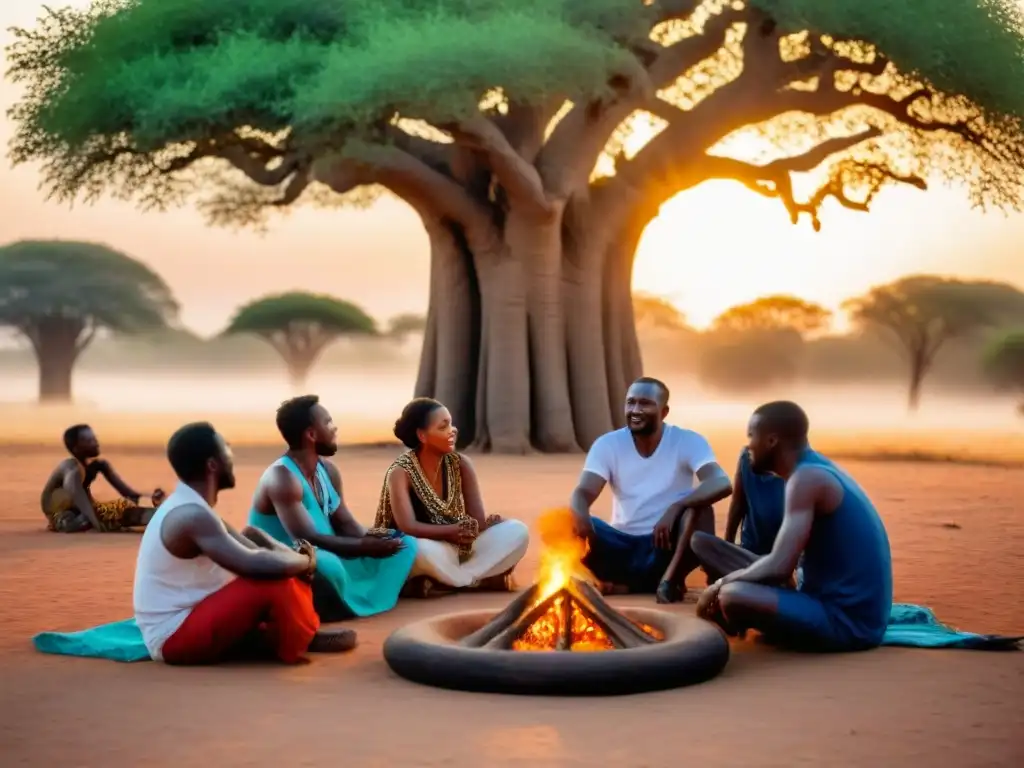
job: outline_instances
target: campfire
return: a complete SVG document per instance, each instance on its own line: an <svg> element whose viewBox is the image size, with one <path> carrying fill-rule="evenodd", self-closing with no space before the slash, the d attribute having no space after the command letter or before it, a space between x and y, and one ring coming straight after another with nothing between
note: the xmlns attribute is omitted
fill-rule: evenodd
<svg viewBox="0 0 1024 768"><path fill-rule="evenodd" d="M574 534L570 510L561 509L546 513L540 520L540 535L545 547L542 555L539 580L514 600L490 622L462 640L463 647L518 651L567 651L588 652L635 648L662 641L665 637L658 629L636 622L614 609L604 598L593 576L582 564L588 545Z"/></svg>

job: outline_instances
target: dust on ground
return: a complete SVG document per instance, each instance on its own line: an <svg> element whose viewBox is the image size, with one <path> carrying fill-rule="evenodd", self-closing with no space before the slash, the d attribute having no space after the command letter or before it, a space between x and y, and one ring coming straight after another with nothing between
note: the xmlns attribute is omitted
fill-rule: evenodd
<svg viewBox="0 0 1024 768"><path fill-rule="evenodd" d="M450 597L432 601L404 601L392 613L356 622L361 646L349 656L315 657L310 665L181 669L46 656L33 652L29 638L41 629L72 630L129 616L137 533L62 535L45 533L37 494L59 451L0 447L0 675L0 748L5 766L197 765L498 766L674 766L683 762L706 766L919 766L1003 766L1023 763L1024 654L888 649L839 657L787 654L747 642L734 642L732 659L721 677L698 687L632 697L591 700L508 697L450 692L416 686L391 675L381 656L381 644L392 629L432 613L504 605L502 595ZM897 601L926 603L951 624L982 632L1024 633L1023 472L1013 469L932 464L845 462L879 505L891 534ZM581 457L481 457L475 458L488 509L532 523L545 508L564 504L580 469ZM365 523L372 517L384 472L396 449L344 449L338 456L350 505ZM270 449L238 449L238 489L225 495L218 510L233 523L243 524L253 483L278 452ZM129 482L141 488L173 483L160 448L106 452ZM712 442L722 459L736 456L741 436ZM532 579L539 553L533 544L519 571L522 582ZM718 527L723 529L725 506L718 505Z"/></svg>

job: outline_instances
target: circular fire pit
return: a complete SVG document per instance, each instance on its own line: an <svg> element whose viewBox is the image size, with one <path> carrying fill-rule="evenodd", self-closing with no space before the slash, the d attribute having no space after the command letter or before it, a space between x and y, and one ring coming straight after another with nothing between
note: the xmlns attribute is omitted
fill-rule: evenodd
<svg viewBox="0 0 1024 768"><path fill-rule="evenodd" d="M480 692L552 695L615 695L675 688L706 681L721 672L729 659L729 645L723 633L713 624L694 617L683 617L655 609L633 608L618 612L611 607L591 584L573 578L565 587L539 601L537 585L522 593L501 613L478 611L450 614L411 624L396 631L384 642L384 658L394 672L412 681L443 688Z"/></svg>

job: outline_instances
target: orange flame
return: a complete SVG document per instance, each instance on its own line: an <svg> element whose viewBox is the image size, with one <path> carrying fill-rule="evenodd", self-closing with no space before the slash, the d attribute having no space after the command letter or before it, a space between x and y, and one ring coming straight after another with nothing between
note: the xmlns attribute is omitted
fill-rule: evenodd
<svg viewBox="0 0 1024 768"><path fill-rule="evenodd" d="M553 594L566 585L573 576L596 583L595 577L585 567L582 562L589 549L587 541L576 535L572 511L567 508L556 508L543 513L537 521L538 532L544 547L541 557L539 572L539 586L538 600L542 600Z"/></svg>

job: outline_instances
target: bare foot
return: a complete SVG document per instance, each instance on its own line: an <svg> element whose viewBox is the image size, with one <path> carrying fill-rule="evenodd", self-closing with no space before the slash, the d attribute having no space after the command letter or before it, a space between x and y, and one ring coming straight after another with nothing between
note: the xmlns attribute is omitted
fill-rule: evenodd
<svg viewBox="0 0 1024 768"><path fill-rule="evenodd" d="M308 649L309 653L340 653L350 651L357 646L357 636L355 631L351 629L319 630L310 643Z"/></svg>
<svg viewBox="0 0 1024 768"><path fill-rule="evenodd" d="M656 602L659 604L669 604L682 602L685 596L685 590L678 585L668 581L661 581L656 591Z"/></svg>
<svg viewBox="0 0 1024 768"><path fill-rule="evenodd" d="M400 592L400 596L404 598L426 599L438 597L454 593L455 589L440 584L427 576L421 576L408 580Z"/></svg>

